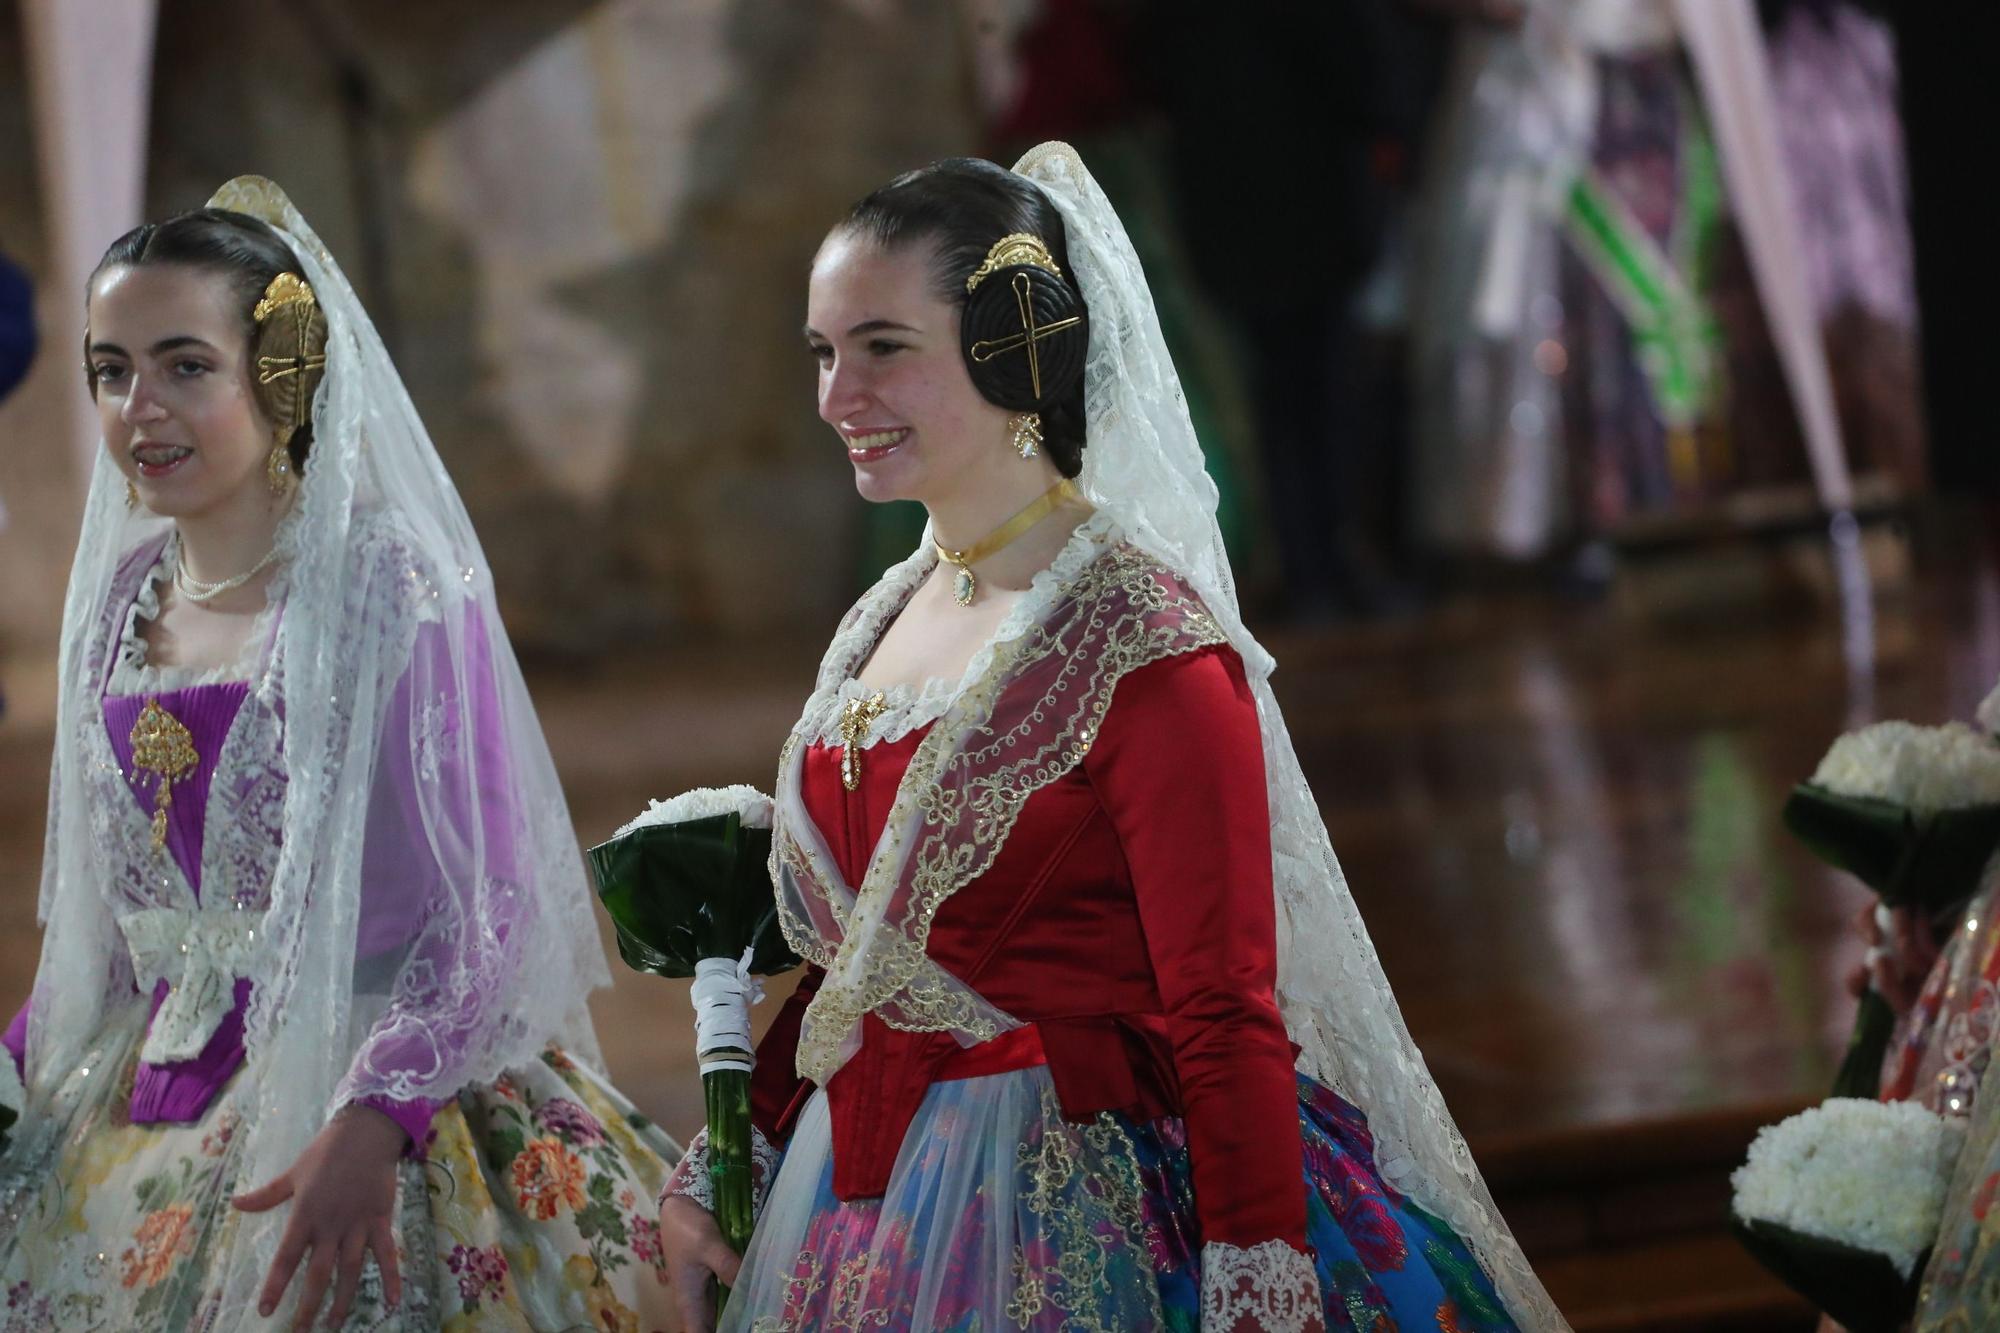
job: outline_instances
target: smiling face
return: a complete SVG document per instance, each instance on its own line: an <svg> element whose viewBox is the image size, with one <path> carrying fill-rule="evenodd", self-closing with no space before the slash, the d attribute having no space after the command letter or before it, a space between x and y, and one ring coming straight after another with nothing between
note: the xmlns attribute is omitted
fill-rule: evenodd
<svg viewBox="0 0 2000 1333"><path fill-rule="evenodd" d="M922 241L886 250L865 237L838 230L823 243L811 271L805 339L819 363L818 400L820 416L839 434L855 470L857 489L868 500L915 499L933 507L967 493L1013 458L1005 444L1010 413L981 397L960 358L958 308L935 292L931 247Z"/></svg>
<svg viewBox="0 0 2000 1333"><path fill-rule="evenodd" d="M185 519L270 500L265 470L274 430L257 404L251 382L247 321L236 290L225 274L181 264L112 265L95 277L89 297L87 356L104 440L114 465L135 484L144 504L155 513Z"/></svg>

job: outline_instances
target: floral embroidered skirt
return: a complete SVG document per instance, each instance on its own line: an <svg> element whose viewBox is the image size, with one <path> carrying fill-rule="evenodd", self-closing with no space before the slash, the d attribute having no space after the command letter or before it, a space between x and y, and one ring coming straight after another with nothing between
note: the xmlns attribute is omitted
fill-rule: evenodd
<svg viewBox="0 0 2000 1333"><path fill-rule="evenodd" d="M469 1089L436 1113L425 1161L404 1160L395 1228L404 1290L399 1308L387 1310L371 1257L347 1331L587 1329L634 1333L677 1327L661 1261L654 1198L679 1150L598 1075L551 1047L533 1066L511 1071L492 1086ZM133 1125L125 1114L137 1044L135 1028L105 1050L124 1078L98 1080L104 1091L81 1106L51 1168L0 1157L0 1333L213 1329L246 1312L227 1308L220 1280L241 1217L228 1200L251 1185L230 1147L249 1084L240 1070L197 1123Z"/></svg>
<svg viewBox="0 0 2000 1333"><path fill-rule="evenodd" d="M934 1084L907 1136L883 1199L843 1203L832 1194L829 1120L823 1096L815 1096L799 1118L718 1333L803 1333L807 1330L1176 1330L1199 1329L1200 1245L1188 1148L1179 1120L1137 1123L1109 1114L1081 1124L1062 1119L1046 1068ZM1452 1230L1385 1185L1373 1165L1373 1143L1362 1115L1320 1084L1300 1078L1300 1125L1305 1149L1308 1228L1330 1329L1496 1333L1515 1329L1493 1287Z"/></svg>

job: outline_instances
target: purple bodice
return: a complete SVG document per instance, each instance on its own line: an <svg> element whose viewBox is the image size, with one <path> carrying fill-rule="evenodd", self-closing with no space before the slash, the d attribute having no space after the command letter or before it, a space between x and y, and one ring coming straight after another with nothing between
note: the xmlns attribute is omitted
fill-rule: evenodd
<svg viewBox="0 0 2000 1333"><path fill-rule="evenodd" d="M250 688L247 681L233 681L144 694L104 696L104 719L112 749L134 797L149 817L155 809L162 776L133 764L133 727L149 702L156 704L189 731L198 762L193 771L172 784L167 823L167 849L199 900L204 828L209 792L224 742Z"/></svg>
<svg viewBox="0 0 2000 1333"><path fill-rule="evenodd" d="M149 821L156 811L162 775L134 764L134 727L149 704L155 704L184 728L197 758L193 767L172 783L164 849L201 906L222 906L205 898L202 862L211 791L230 732L253 686L240 680L102 696L103 720L111 750L137 809ZM385 752L364 855L364 889L356 956L366 959L405 948L420 929L425 890L435 885L436 873L420 870L432 858L414 855L424 825L416 813L421 799L405 727L390 723L396 744ZM139 1062L131 1100L133 1123L197 1121L245 1059L245 1017L254 982L245 976L235 981L233 1006L194 1058L169 1062ZM413 1149L420 1152L438 1102L370 1097L360 1099L393 1118L408 1133ZM370 1043L374 1066L423 1068L436 1054L390 1032ZM24 1005L7 1027L4 1040L17 1065L24 1065L30 1005ZM473 710L484 739L498 736L489 699L479 698ZM407 718L414 710L409 679L400 683L391 710L392 717ZM162 980L151 997L151 1015L156 1016L170 989ZM434 625L419 637L419 657L441 628ZM493 847L495 864L511 863L510 847ZM254 901L263 886L239 886L237 893ZM499 758L489 751L481 757L491 764Z"/></svg>

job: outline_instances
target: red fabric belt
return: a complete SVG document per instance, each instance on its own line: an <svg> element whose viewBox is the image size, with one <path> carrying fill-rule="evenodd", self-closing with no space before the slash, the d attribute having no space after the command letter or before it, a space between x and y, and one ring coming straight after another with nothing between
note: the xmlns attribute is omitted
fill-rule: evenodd
<svg viewBox="0 0 2000 1333"><path fill-rule="evenodd" d="M1038 1027L1029 1024L972 1047L960 1049L941 1062L933 1076L933 1082L952 1081L1016 1071L1048 1064Z"/></svg>

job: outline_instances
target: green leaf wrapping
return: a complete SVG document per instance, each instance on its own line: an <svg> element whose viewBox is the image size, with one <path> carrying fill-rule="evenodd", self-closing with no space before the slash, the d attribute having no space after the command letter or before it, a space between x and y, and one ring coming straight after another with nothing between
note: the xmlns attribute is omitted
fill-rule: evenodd
<svg viewBox="0 0 2000 1333"><path fill-rule="evenodd" d="M587 855L601 899L616 928L621 959L636 970L672 977L691 977L699 960L715 957L739 958L746 947L755 944L751 970L760 975L782 973L800 962L783 939L768 871L771 831L745 827L734 812L697 820L641 827L590 849Z"/></svg>
<svg viewBox="0 0 2000 1333"><path fill-rule="evenodd" d="M1920 1258L1909 1279L1901 1276L1886 1256L1773 1224L1732 1215L1731 1227L1738 1240L1768 1270L1852 1333L1896 1333L1916 1309L1921 1276L1928 1256Z"/></svg>
<svg viewBox="0 0 2000 1333"><path fill-rule="evenodd" d="M1879 1096L1881 1068L1894 1032L1895 1017L1886 1000L1871 988L1862 997L1858 1006L1855 1025L1845 1054L1829 1095L1833 1097L1849 1097L1873 1100Z"/></svg>
<svg viewBox="0 0 2000 1333"><path fill-rule="evenodd" d="M2000 842L2000 806L1978 806L1920 814L1890 801L1839 795L1811 782L1795 787L1782 813L1787 827L1824 861L1861 879L1890 906L1912 908L1935 914L1955 908L1975 892L1982 872Z"/></svg>

